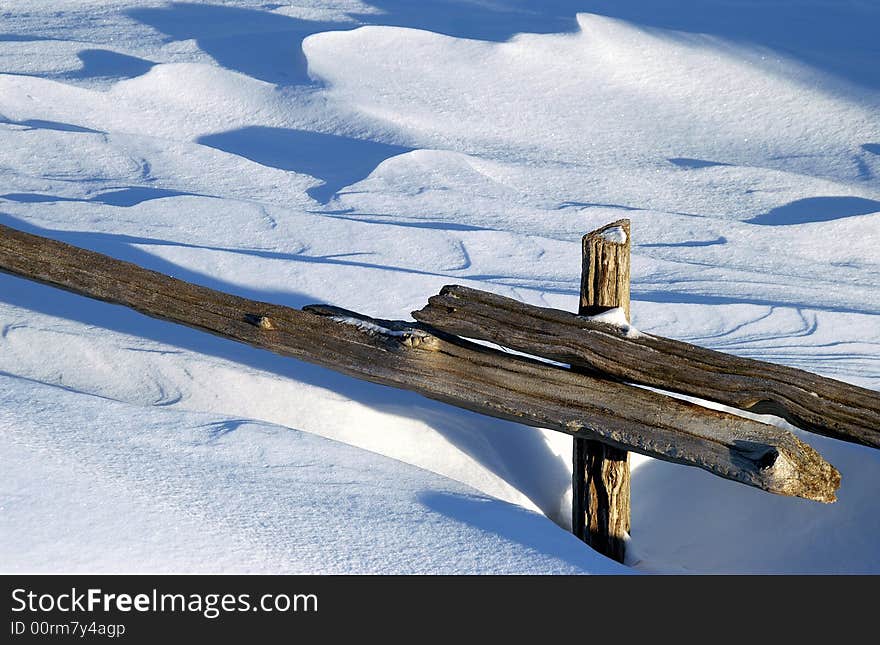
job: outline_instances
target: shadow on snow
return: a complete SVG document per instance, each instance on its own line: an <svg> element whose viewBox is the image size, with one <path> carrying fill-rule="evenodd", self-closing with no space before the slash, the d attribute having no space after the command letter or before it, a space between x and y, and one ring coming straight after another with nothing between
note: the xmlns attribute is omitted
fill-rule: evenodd
<svg viewBox="0 0 880 645"><path fill-rule="evenodd" d="M323 181L323 185L309 189L307 193L318 202L326 204L338 190L366 178L379 164L390 157L409 152L412 148L304 130L253 126L230 131L203 136L197 139L198 143L229 153L237 155L266 166L310 175Z"/></svg>
<svg viewBox="0 0 880 645"><path fill-rule="evenodd" d="M518 425L433 401L414 393L371 383L343 375L337 372L172 323L147 317L128 308L93 300L20 278L0 274L0 302L96 327L150 339L157 342L223 359L328 390L369 407L396 416L417 420L432 428L463 452L526 495L554 521L563 525L568 519L559 510L570 485L570 471L566 463L553 452L539 433ZM149 241L139 237L101 233L44 229L0 212L0 222L18 229L85 248L190 282L251 299L299 308L315 302L315 298L293 291L265 291L241 286L175 264L135 246ZM512 474L506 464L521 463L527 459L534 466L528 472ZM165 240L166 245L187 245Z"/></svg>
<svg viewBox="0 0 880 645"><path fill-rule="evenodd" d="M173 3L165 7L132 9L129 16L158 30L172 40L195 39L201 48L223 66L275 84L301 84L309 81L300 42L307 36L321 31L347 29L363 25L387 25L427 30L456 37L492 41L504 41L521 32L536 33L575 32L577 12L595 13L649 27L717 36L743 44L768 48L852 83L876 89L880 87L880 67L875 64L880 51L880 40L876 36L880 7L875 3L766 3L719 0L503 0L487 3L474 0L371 0L372 12L352 12L339 21L316 21L294 18L269 11L187 3Z"/></svg>

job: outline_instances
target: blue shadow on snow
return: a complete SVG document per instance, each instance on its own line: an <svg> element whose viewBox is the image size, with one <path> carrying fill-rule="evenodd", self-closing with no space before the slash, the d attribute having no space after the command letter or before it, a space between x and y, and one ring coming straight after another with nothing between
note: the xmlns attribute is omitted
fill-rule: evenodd
<svg viewBox="0 0 880 645"><path fill-rule="evenodd" d="M710 246L723 245L727 243L727 239L723 236L719 236L718 238L711 240L691 240L675 243L646 243L638 244L638 248L675 248L698 247L706 247Z"/></svg>
<svg viewBox="0 0 880 645"><path fill-rule="evenodd" d="M875 64L880 52L877 26L880 22L880 3L733 2L725 0L498 0L489 4L467 0L373 0L367 3L375 12L352 12L338 21L310 21L261 10L177 2L163 7L130 9L127 15L162 32L171 40L195 39L200 47L224 67L276 84L299 84L309 82L300 42L307 36L321 31L349 29L362 25L389 25L427 30L456 37L501 42L518 33L556 33L577 31L576 13L595 13L649 27L716 36L746 45L769 48L822 71L865 87L880 88L880 66Z"/></svg>
<svg viewBox="0 0 880 645"><path fill-rule="evenodd" d="M665 565L674 570L710 573L784 573L839 574L880 572L880 542L875 537L880 529L880 498L872 493L877 487L880 456L869 448L809 434L808 440L821 454L845 472L836 504L824 505L802 499L774 495L712 475L700 469L654 460L642 463L632 471L632 519L634 534L643 555L661 568Z"/></svg>
<svg viewBox="0 0 880 645"><path fill-rule="evenodd" d="M86 133L99 134L103 132L67 123L36 119L29 119L16 121L0 117L0 124L16 125L24 127L30 130L44 130L61 131L79 133Z"/></svg>
<svg viewBox="0 0 880 645"><path fill-rule="evenodd" d="M92 300L68 292L0 273L0 302L93 326L150 339L160 343L216 357L329 390L368 407L398 416L418 420L433 428L466 454L503 479L510 479L507 463L529 459L534 472L518 474L516 486L551 516L558 513L560 500L570 486L570 469L549 447L540 434L507 421L496 419L427 399L415 393L362 381L327 369L162 320L153 319L125 307ZM241 286L173 263L138 247L148 244L202 248L179 242L105 233L44 229L0 211L0 223L34 234L44 236L88 249L190 282L250 299L298 308L318 301L315 297L289 290L271 291ZM337 260L273 253L270 257L307 261L341 263ZM217 249L263 256L266 252L255 250ZM371 268L388 268L370 264Z"/></svg>
<svg viewBox="0 0 880 645"><path fill-rule="evenodd" d="M875 64L880 56L880 38L877 33L880 22L880 2L733 2L727 0L585 0L569 4L581 11L600 14L650 27L717 36L745 45L769 48L805 64L853 83L875 89L880 88L880 65Z"/></svg>
<svg viewBox="0 0 880 645"><path fill-rule="evenodd" d="M215 59L221 66L264 81L281 85L294 85L308 82L305 58L301 48L302 40L310 34L354 26L346 23L303 20L267 11L224 6L187 3L172 3L163 7L136 8L126 11L130 17L157 30L167 36L169 41L179 41L195 39L200 49Z"/></svg>
<svg viewBox="0 0 880 645"><path fill-rule="evenodd" d="M547 518L537 513L494 498L480 495L465 495L431 491L420 493L419 499L426 507L446 517L474 527L488 533L497 535L506 540L513 540L529 550L552 557L558 558L573 566L598 574L625 573L628 569L588 548L572 534L562 529L549 525Z"/></svg>
<svg viewBox="0 0 880 645"><path fill-rule="evenodd" d="M303 130L252 126L226 132L203 136L197 139L198 143L229 153L241 156L266 166L310 175L324 181L323 185L309 189L306 193L321 203L327 203L338 190L365 178L385 159L414 150L407 147Z"/></svg>
<svg viewBox="0 0 880 645"><path fill-rule="evenodd" d="M850 196L839 196L829 197L823 196L796 200L757 216L747 222L754 224L775 226L822 222L831 221L848 217L863 215L880 211L880 201Z"/></svg>
<svg viewBox="0 0 880 645"><path fill-rule="evenodd" d="M469 0L375 0L368 3L376 12L352 12L339 21L316 21L296 18L263 10L178 2L162 7L132 9L127 12L130 17L166 35L170 41L195 39L199 47L211 56L222 66L261 80L281 85L309 83L306 61L301 46L303 38L318 32L350 29L365 25L385 25L421 29L458 37L491 41L504 41L521 32L544 33L571 32L577 29L576 12L584 9L584 3L565 0L538 2L527 0L504 0L492 3L480 3Z"/></svg>
<svg viewBox="0 0 880 645"><path fill-rule="evenodd" d="M99 79L103 78L122 79L133 78L145 74L155 65L152 61L107 50L99 49L83 49L76 54L83 64L81 69L63 74L64 79Z"/></svg>
<svg viewBox="0 0 880 645"><path fill-rule="evenodd" d="M698 169L721 166L728 166L729 164L707 160L679 157L681 158L669 158L668 161L680 168L687 169Z"/></svg>
<svg viewBox="0 0 880 645"><path fill-rule="evenodd" d="M158 188L131 186L125 188L110 190L86 199L70 198L37 193L11 193L0 195L0 199L21 203L37 203L71 201L91 203L99 203L113 206L130 207L146 201L163 198L187 195L194 196L205 196L194 193Z"/></svg>

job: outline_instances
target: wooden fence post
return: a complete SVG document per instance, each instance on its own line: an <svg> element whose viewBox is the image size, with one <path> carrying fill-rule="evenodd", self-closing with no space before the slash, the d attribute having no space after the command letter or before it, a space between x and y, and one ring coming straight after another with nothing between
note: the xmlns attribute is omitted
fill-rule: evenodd
<svg viewBox="0 0 880 645"><path fill-rule="evenodd" d="M574 437L573 442L573 465L572 532L597 551L620 562L625 559L625 543L630 527L630 473L628 452L597 441ZM582 272L579 314L592 316L617 307L622 308L628 322L630 317L630 220L620 220L585 235L583 239Z"/></svg>

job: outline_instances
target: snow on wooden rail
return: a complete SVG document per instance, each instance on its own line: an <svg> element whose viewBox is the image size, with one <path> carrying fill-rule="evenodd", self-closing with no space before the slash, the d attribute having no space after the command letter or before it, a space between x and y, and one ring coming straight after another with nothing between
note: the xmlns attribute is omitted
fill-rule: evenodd
<svg viewBox="0 0 880 645"><path fill-rule="evenodd" d="M373 319L333 307L314 306L299 310L244 298L193 284L91 251L0 225L0 270L89 297L130 307L144 314L188 326L283 355L314 363L362 379L417 392L424 396L484 414L601 441L620 448L677 463L700 467L714 474L771 492L825 502L834 501L841 475L814 450L787 431L741 417L714 411L632 386L490 349L418 324Z"/></svg>
<svg viewBox="0 0 880 645"><path fill-rule="evenodd" d="M586 368L622 380L686 394L757 413L777 415L806 430L842 440L880 448L880 393L790 367L731 355L663 337L633 332L629 329L555 309L536 307L502 296L462 286L445 286L439 295L430 298L428 306L412 314L415 319L452 334L493 342L516 350Z"/></svg>

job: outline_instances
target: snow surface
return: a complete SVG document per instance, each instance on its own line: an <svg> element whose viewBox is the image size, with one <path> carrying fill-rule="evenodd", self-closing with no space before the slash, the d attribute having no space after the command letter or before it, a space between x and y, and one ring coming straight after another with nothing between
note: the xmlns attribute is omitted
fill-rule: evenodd
<svg viewBox="0 0 880 645"><path fill-rule="evenodd" d="M391 329L369 321L357 318L346 316L332 316L331 320L356 327L361 330L375 335L396 337L411 336L425 337L428 335L421 330L415 329L405 331Z"/></svg>
<svg viewBox="0 0 880 645"><path fill-rule="evenodd" d="M632 318L640 329L744 356L784 363L875 389L880 388L880 79L876 33L880 4L863 2L714 0L496 0L383 0L162 2L125 0L17 0L0 14L0 223L69 242L214 288L293 307L321 301L381 318L406 318L444 284L460 283L546 306L576 311L582 234L624 216L632 221ZM562 435L490 419L8 276L0 276L0 562L3 571L259 571L616 572L625 570L583 548L564 532L570 500L570 440ZM839 503L829 506L773 496L692 469L634 456L632 563L642 571L749 572L880 572L880 452L804 434L844 474Z"/></svg>
<svg viewBox="0 0 880 645"><path fill-rule="evenodd" d="M627 234L623 227L619 226L613 226L601 232L601 237L607 241L619 244L625 244L627 240Z"/></svg>
<svg viewBox="0 0 880 645"><path fill-rule="evenodd" d="M6 437L4 459L9 468L3 481L3 545L15 557L5 560L5 571L203 571L305 573L317 571L328 573L620 573L626 568L583 548L582 544L535 512L479 494L461 483L311 434L262 422L154 407L146 409L33 382L7 384L16 378L4 376L0 410L0 427Z"/></svg>
<svg viewBox="0 0 880 645"><path fill-rule="evenodd" d="M613 326L619 328L627 337L634 338L638 337L643 334L631 324L627 319L626 311L621 307L615 307L594 315L584 317L591 321Z"/></svg>

